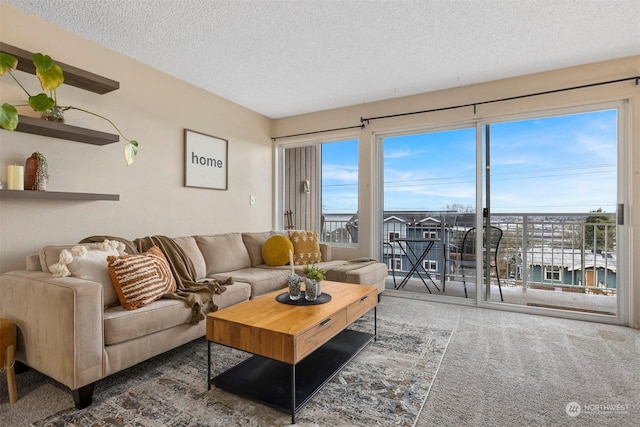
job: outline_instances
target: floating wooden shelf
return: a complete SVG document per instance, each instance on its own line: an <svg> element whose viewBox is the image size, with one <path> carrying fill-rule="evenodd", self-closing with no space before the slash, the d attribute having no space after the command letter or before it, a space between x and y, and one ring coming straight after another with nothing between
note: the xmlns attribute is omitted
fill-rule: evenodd
<svg viewBox="0 0 640 427"><path fill-rule="evenodd" d="M34 134L96 145L105 145L118 142L120 137L116 134L107 133L65 124L45 120L37 118L20 115L18 125L16 131Z"/></svg>
<svg viewBox="0 0 640 427"><path fill-rule="evenodd" d="M64 83L69 85L100 94L104 94L119 89L119 82L107 78L54 60L54 62L60 66L64 72L65 78ZM35 74L35 67L32 61L33 53L4 43L0 42L0 51L12 55L18 59L17 69L28 73Z"/></svg>
<svg viewBox="0 0 640 427"><path fill-rule="evenodd" d="M19 116L19 122L16 131L85 143L96 145L106 145L119 141L119 135L103 132L26 116ZM63 70L65 77L64 83L76 87L99 94L104 94L119 89L119 82L101 76L66 64L56 62ZM67 192L41 191L21 191L0 189L0 198L31 199L47 199L89 201L99 200L110 201L119 201L120 197L118 194L79 193ZM13 55L18 59L17 69L28 73L35 74L35 67L32 62L33 53L4 43L0 42L0 51Z"/></svg>
<svg viewBox="0 0 640 427"><path fill-rule="evenodd" d="M24 190L24 191L0 189L0 198L36 199L51 199L66 200L89 201L103 200L104 201L119 201L120 197L118 194L79 193L46 191L36 191Z"/></svg>

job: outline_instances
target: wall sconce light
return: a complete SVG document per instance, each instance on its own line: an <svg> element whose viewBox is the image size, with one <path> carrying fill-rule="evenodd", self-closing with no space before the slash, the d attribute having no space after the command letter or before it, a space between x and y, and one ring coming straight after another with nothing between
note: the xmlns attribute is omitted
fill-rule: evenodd
<svg viewBox="0 0 640 427"><path fill-rule="evenodd" d="M302 189L304 193L310 193L310 184L308 179L302 181Z"/></svg>

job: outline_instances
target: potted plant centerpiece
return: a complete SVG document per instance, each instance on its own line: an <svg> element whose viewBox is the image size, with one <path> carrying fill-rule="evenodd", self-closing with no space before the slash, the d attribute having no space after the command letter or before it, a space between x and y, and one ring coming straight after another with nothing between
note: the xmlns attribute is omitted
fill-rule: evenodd
<svg viewBox="0 0 640 427"><path fill-rule="evenodd" d="M45 120L64 122L64 111L71 110L77 110L100 118L110 123L118 133L127 143L125 147L125 158L129 166L134 161L138 150L138 141L127 139L113 122L104 116L73 106L59 106L55 90L64 83L64 73L60 66L54 63L50 56L39 53L35 53L32 58L36 71L36 75L44 92L32 96L15 76L12 71L16 69L18 62L16 57L0 51L0 75L9 74L22 90L26 93L28 100L24 103L14 104L5 103L0 106L0 127L9 130L15 130L19 121L18 112L15 106L29 106L35 111L42 112Z"/></svg>
<svg viewBox="0 0 640 427"><path fill-rule="evenodd" d="M325 277L326 270L325 270L313 265L306 264L303 268L303 273L305 277L305 298L309 301L315 301L321 294L321 285L320 283Z"/></svg>

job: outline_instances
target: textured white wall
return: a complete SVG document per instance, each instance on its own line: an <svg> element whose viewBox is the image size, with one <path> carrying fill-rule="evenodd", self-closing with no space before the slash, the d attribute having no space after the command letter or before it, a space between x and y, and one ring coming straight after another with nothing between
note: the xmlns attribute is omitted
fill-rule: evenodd
<svg viewBox="0 0 640 427"><path fill-rule="evenodd" d="M109 193L120 194L120 201L85 201L0 199L0 272L24 268L24 255L38 251L42 245L54 243L74 243L86 236L97 234L109 234L131 239L153 234L176 236L206 233L269 230L272 223L272 163L271 120L265 117L58 28L0 2L0 41L34 52L46 53L56 60L119 81L121 89L102 96L65 85L58 91L59 104L82 107L104 115L113 120L128 138L138 139L140 146L139 155L133 165L127 167L123 157L124 141L102 147L0 129L0 181L7 182L7 164L23 164L33 151L42 151L48 157L50 178L48 189L54 191ZM229 140L228 191L184 187L184 128L208 134ZM79 112L67 112L67 123L115 133L107 123ZM0 101L5 102L23 98L8 75L0 77ZM33 75L19 73L22 80L35 90L39 88ZM248 204L251 193L257 198L254 206Z"/></svg>

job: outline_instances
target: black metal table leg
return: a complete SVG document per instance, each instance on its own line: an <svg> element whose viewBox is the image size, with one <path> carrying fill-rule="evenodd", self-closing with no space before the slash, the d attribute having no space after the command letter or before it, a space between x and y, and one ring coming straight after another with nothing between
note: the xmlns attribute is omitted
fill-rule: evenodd
<svg viewBox="0 0 640 427"><path fill-rule="evenodd" d="M207 380L208 390L211 390L211 341L207 341L208 345L208 351L207 356L208 354L207 365Z"/></svg>
<svg viewBox="0 0 640 427"><path fill-rule="evenodd" d="M374 309L374 341L377 341L377 306L375 306Z"/></svg>
<svg viewBox="0 0 640 427"><path fill-rule="evenodd" d="M426 257L430 251L434 244L434 242L430 241L427 246L418 257L409 244L407 243L408 252L400 245L401 249L405 254L412 265L412 267L398 287L398 289L403 288L408 281L415 272L419 277L427 289L429 293L432 293L429 288L422 275L418 269L422 268L424 272L437 290L440 291L440 290L426 269L422 266L422 262ZM411 261L411 257L409 255L409 251L415 259L415 261Z"/></svg>
<svg viewBox="0 0 640 427"><path fill-rule="evenodd" d="M400 289L404 287L414 273L418 274L419 277L427 289L429 293L432 293L429 288L427 284L421 274L417 269L421 267L421 263L426 257L433 246L434 242L430 241L427 246L422 252L420 256L417 256L407 241L407 247L409 251L409 252L401 245L400 244L400 248L407 258L412 265L411 269L409 271L401 283L396 289ZM427 271L422 267L425 272L427 276L431 281L434 286L439 290L439 289ZM411 261L411 257L408 252L412 254L415 261Z"/></svg>
<svg viewBox="0 0 640 427"><path fill-rule="evenodd" d="M422 268L424 272L437 290L440 291L435 282L428 272L424 267L422 263L432 248L435 242L430 242L427 247L418 258L413 250L409 245L409 249L416 259L415 267L414 272L418 274L420 278L427 288L428 287L421 274L418 270L418 268Z"/></svg>
<svg viewBox="0 0 640 427"><path fill-rule="evenodd" d="M407 258L407 259L411 264L411 268L405 276L401 282L395 289L402 289L410 279L413 273L417 271L417 263L411 260L410 256L406 249L400 244L400 248L401 250ZM415 254L407 242L405 242L410 251L413 255L415 259ZM428 287L425 282L426 289L431 293L430 289ZM418 274L422 281L424 281L418 271Z"/></svg>
<svg viewBox="0 0 640 427"><path fill-rule="evenodd" d="M291 408L292 424L295 424L296 402L295 395L296 397L295 378L295 369L296 365L292 363L291 368Z"/></svg>

